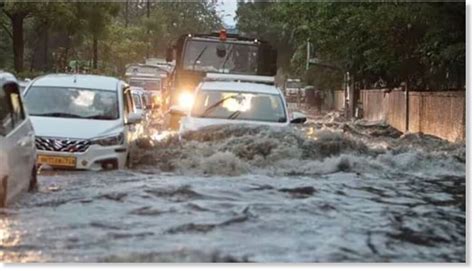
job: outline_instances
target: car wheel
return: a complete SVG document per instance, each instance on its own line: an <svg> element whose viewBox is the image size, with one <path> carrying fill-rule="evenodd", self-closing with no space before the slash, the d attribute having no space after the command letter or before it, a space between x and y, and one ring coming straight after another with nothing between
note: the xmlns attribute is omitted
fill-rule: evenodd
<svg viewBox="0 0 474 271"><path fill-rule="evenodd" d="M37 173L37 169L36 164L33 168L31 173L29 185L28 192L34 192L38 190Z"/></svg>

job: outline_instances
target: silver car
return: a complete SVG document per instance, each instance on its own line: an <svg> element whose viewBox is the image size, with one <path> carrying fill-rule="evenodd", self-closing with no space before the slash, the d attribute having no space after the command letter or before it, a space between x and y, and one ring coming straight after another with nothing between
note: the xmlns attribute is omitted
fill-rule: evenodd
<svg viewBox="0 0 474 271"><path fill-rule="evenodd" d="M6 206L10 203L22 192L27 190L32 191L37 187L36 150L34 142L35 138L34 130L27 113L24 107L21 92L17 81L12 74L0 71L0 208Z"/></svg>

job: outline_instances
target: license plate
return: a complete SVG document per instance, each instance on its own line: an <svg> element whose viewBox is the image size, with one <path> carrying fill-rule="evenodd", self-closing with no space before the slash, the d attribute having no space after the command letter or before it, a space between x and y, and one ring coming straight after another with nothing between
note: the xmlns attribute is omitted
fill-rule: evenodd
<svg viewBox="0 0 474 271"><path fill-rule="evenodd" d="M76 165L76 158L74 157L51 156L49 156L39 155L37 158L37 163L40 164L46 164L52 166L71 167L75 167Z"/></svg>

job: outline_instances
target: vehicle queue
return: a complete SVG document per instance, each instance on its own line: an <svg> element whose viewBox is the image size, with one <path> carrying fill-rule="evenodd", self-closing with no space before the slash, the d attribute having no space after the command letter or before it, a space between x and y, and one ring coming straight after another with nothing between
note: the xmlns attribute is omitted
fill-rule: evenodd
<svg viewBox="0 0 474 271"><path fill-rule="evenodd" d="M232 125L236 124L278 126L286 126L296 123L303 123L307 120L303 114L289 111L284 92L274 84L276 53L267 42L228 34L224 30L218 33L186 35L179 40L175 50L176 60L168 51L166 63L160 62L128 65L124 80L115 77L85 74L50 74L19 82L11 73L0 72L0 207L6 206L22 191L36 189L38 169L44 167L56 169L91 170L123 169L132 166L137 156L136 142L146 134L150 121L158 115L172 117L165 128L183 133L214 125ZM196 83L185 91L180 88L190 75ZM189 44L184 50L183 43Z"/></svg>

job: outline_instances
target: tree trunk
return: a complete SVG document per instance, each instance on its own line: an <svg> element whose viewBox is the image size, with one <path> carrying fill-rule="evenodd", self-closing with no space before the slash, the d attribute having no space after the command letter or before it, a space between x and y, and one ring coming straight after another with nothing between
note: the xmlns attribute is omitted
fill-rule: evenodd
<svg viewBox="0 0 474 271"><path fill-rule="evenodd" d="M19 73L23 71L24 46L23 30L23 26L24 16L22 15L12 15L11 20L12 26L13 46L14 62L15 70L18 74Z"/></svg>
<svg viewBox="0 0 474 271"><path fill-rule="evenodd" d="M44 36L44 43L43 54L44 59L43 60L44 62L43 67L43 71L45 71L49 70L50 67L49 62L49 28L47 24L46 26Z"/></svg>
<svg viewBox="0 0 474 271"><path fill-rule="evenodd" d="M92 66L93 64L93 69L95 70L97 69L98 55L98 40L96 35L94 35L93 40L93 61Z"/></svg>
<svg viewBox="0 0 474 271"><path fill-rule="evenodd" d="M146 56L147 60L149 58L150 42L150 31L151 30L147 29L147 40L148 38L146 49ZM149 20L150 17L150 0L147 0L146 5L146 15Z"/></svg>
<svg viewBox="0 0 474 271"><path fill-rule="evenodd" d="M129 1L127 0L125 2L125 26L127 29L129 22Z"/></svg>

